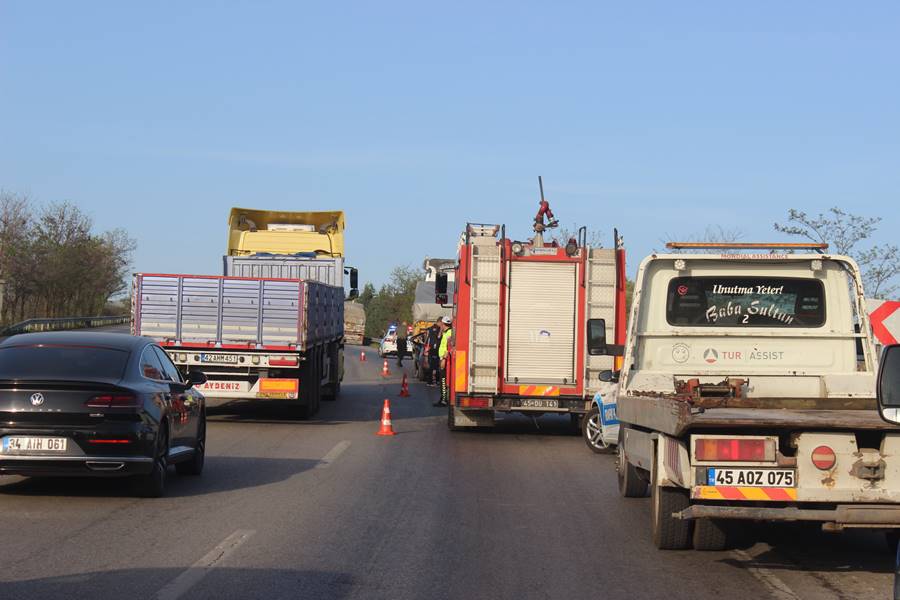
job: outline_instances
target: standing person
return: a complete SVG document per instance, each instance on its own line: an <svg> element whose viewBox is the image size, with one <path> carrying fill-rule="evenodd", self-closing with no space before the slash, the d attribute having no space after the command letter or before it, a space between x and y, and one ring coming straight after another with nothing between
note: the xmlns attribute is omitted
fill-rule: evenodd
<svg viewBox="0 0 900 600"><path fill-rule="evenodd" d="M407 352L408 348L407 341L407 337L398 332L397 343L397 366L402 368L402 361Z"/></svg>
<svg viewBox="0 0 900 600"><path fill-rule="evenodd" d="M438 405L444 406L448 405L449 399L449 386L447 380L447 374L449 359L449 345L451 337L453 333L451 318L444 316L441 321L443 330L441 335L441 339L439 349L441 388L441 398Z"/></svg>
<svg viewBox="0 0 900 600"><path fill-rule="evenodd" d="M425 337L425 342L424 353L427 359L428 369L430 372L430 379L428 385L433 387L437 385L439 374L440 365L439 354L440 339L442 331L441 319L438 319L427 331Z"/></svg>

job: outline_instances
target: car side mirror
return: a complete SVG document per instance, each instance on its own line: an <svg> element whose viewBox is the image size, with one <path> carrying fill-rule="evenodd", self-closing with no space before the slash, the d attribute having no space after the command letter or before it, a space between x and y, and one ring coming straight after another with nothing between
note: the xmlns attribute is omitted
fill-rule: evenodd
<svg viewBox="0 0 900 600"><path fill-rule="evenodd" d="M617 383L619 380L620 371L604 370L599 373L599 381L607 383Z"/></svg>
<svg viewBox="0 0 900 600"><path fill-rule="evenodd" d="M448 301L448 277L447 273L437 273L435 281L435 303L442 305L446 305Z"/></svg>
<svg viewBox="0 0 900 600"><path fill-rule="evenodd" d="M359 295L358 284L358 269L353 267L349 267L346 271L349 275L349 279L350 289L347 299L350 300L356 299Z"/></svg>
<svg viewBox="0 0 900 600"><path fill-rule="evenodd" d="M876 393L879 413L882 419L893 424L900 424L900 343L883 347L877 379Z"/></svg>
<svg viewBox="0 0 900 600"><path fill-rule="evenodd" d="M197 370L191 370L188 374L187 379L187 383L189 387L191 387L205 384L208 380L208 379L204 372Z"/></svg>
<svg viewBox="0 0 900 600"><path fill-rule="evenodd" d="M605 319L589 319L587 323L588 354L592 356L602 356L608 353L606 337L606 324Z"/></svg>

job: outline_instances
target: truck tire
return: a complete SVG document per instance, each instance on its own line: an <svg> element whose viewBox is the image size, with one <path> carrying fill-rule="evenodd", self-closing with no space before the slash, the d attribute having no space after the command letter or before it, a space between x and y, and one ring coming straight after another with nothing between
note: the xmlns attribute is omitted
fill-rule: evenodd
<svg viewBox="0 0 900 600"><path fill-rule="evenodd" d="M642 476L638 468L627 461L624 452L624 447L623 430L620 430L619 442L616 453L616 467L618 483L618 488L621 496L628 498L641 498L646 497L648 490L648 484L645 477Z"/></svg>
<svg viewBox="0 0 900 600"><path fill-rule="evenodd" d="M653 544L659 549L674 550L689 548L691 543L692 522L688 520L677 519L671 515L689 507L690 503L687 491L679 488L665 487L658 484L658 469L655 465L652 471L651 492L651 527ZM657 461L654 456L654 466Z"/></svg>
<svg viewBox="0 0 900 600"><path fill-rule="evenodd" d="M308 419L315 415L318 411L321 392L321 369L320 352L316 351L303 362L300 372L300 401L296 406L296 414L301 419Z"/></svg>
<svg viewBox="0 0 900 600"><path fill-rule="evenodd" d="M332 401L336 400L340 392L340 384L341 386L340 375L339 350L336 343L328 347L328 349L324 360L330 365L330 382L323 389L321 397L322 401Z"/></svg>
<svg viewBox="0 0 900 600"><path fill-rule="evenodd" d="M719 551L725 549L727 544L727 531L725 522L720 519L709 519L703 518L694 521L693 540L693 546L695 550L702 551Z"/></svg>

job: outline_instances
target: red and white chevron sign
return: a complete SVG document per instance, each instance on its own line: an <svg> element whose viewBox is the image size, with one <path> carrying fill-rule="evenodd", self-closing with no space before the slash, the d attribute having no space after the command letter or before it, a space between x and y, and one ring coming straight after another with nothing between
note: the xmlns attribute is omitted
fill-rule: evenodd
<svg viewBox="0 0 900 600"><path fill-rule="evenodd" d="M870 299L866 301L872 330L878 344L884 345L900 343L900 301L890 301Z"/></svg>

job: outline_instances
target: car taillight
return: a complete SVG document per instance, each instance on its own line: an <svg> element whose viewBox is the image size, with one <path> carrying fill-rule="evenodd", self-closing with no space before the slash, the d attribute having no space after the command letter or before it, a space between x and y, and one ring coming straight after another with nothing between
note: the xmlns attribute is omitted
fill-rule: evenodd
<svg viewBox="0 0 900 600"><path fill-rule="evenodd" d="M760 462L775 461L775 439L709 438L696 438L695 443L695 456L697 461L750 462Z"/></svg>
<svg viewBox="0 0 900 600"><path fill-rule="evenodd" d="M828 470L835 466L836 460L835 452L830 447L822 445L824 446L819 446L814 449L811 456L814 466L821 470Z"/></svg>
<svg viewBox="0 0 900 600"><path fill-rule="evenodd" d="M107 394L94 396L85 403L85 406L93 408L108 408L135 407L139 405L138 399L134 396L129 394Z"/></svg>
<svg viewBox="0 0 900 600"><path fill-rule="evenodd" d="M126 439L119 439L101 438L89 439L87 443L94 444L114 444L118 445L125 444L130 444L132 440Z"/></svg>

